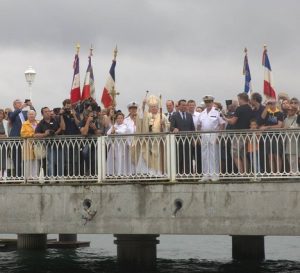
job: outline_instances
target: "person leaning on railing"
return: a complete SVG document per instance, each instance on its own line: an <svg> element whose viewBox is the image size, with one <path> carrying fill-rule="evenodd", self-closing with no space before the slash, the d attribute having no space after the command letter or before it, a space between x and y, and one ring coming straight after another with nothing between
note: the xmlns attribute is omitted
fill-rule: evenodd
<svg viewBox="0 0 300 273"><path fill-rule="evenodd" d="M24 171L26 178L33 178L37 176L38 174L37 160L36 160L33 148L33 141L31 140L26 140L23 149L23 159L25 164L23 165L25 166ZM21 137L24 138L30 138L34 137L36 128L38 123L36 119L36 112L33 110L29 110L27 114L28 119L22 124L21 131Z"/></svg>
<svg viewBox="0 0 300 273"><path fill-rule="evenodd" d="M80 120L80 115L75 110L72 106L71 99L65 99L62 104L63 104L63 108L60 109L58 122L59 121L62 132L62 135L71 136L76 136L80 135L80 131L78 127ZM80 158L79 157L80 145L77 141L73 141L72 145L64 145L62 148L62 152L64 156L64 160L63 165L67 168L63 168L63 173L69 176L79 175L79 169L78 167ZM67 143L71 139L66 139Z"/></svg>
<svg viewBox="0 0 300 273"><path fill-rule="evenodd" d="M195 126L193 120L193 118L191 114L187 112L187 103L185 99L181 99L178 103L178 112L174 113L171 119L170 131L176 134L180 132L195 131ZM177 154L178 160L176 160L177 164L177 171L179 174L190 175L191 173L191 154L189 142L187 138L189 136L183 136L177 135L177 141L178 145L176 145L177 149Z"/></svg>
<svg viewBox="0 0 300 273"><path fill-rule="evenodd" d="M108 140L109 146L108 144L107 163L107 174L111 176L121 176L125 175L130 174L130 170L127 169L127 162L128 158L126 158L126 138L116 139L111 138L109 142ZM113 135L119 135L126 134L130 133L130 129L128 127L124 122L124 114L118 111L115 118L115 124L108 130L107 134L108 136Z"/></svg>
<svg viewBox="0 0 300 273"><path fill-rule="evenodd" d="M35 137L40 138L48 138L45 142L46 148L46 163L47 173L48 177L52 178L57 175L62 177L62 152L61 148L57 146L57 142L55 141L54 137L60 134L62 130L59 124L56 119L51 118L51 112L48 107L44 107L40 110L43 117L44 118L40 121L35 130Z"/></svg>
<svg viewBox="0 0 300 273"><path fill-rule="evenodd" d="M100 136L102 131L98 129L96 125L97 117L97 115L92 111L86 108L83 112L83 120L81 120L78 126L82 136L88 137L95 136ZM82 149L82 155L84 163L84 170L82 170L86 176L93 175L95 175L96 157L96 150L95 143L91 141L87 141Z"/></svg>
<svg viewBox="0 0 300 273"><path fill-rule="evenodd" d="M7 138L8 136L8 122L9 121L5 120L5 113L3 109L0 109L0 179L4 179L7 175L7 155L8 149L6 148L5 141L1 139L3 138Z"/></svg>
<svg viewBox="0 0 300 273"><path fill-rule="evenodd" d="M269 169L271 173L277 172L277 173L282 171L282 165L283 143L283 139L280 133L276 133L268 132L266 138L266 150L268 157L269 165ZM263 120L263 125L259 128L262 130L266 130L279 129L283 127L283 122L284 118L283 114L277 106L276 103L277 103L275 99L270 99L266 102L266 106L261 116Z"/></svg>
<svg viewBox="0 0 300 273"><path fill-rule="evenodd" d="M225 126L225 121L221 116L220 111L215 108L214 103L214 96L206 95L203 100L207 108L200 114L199 118L200 130L202 133L202 140L201 144L202 154L202 168L203 176L201 181L209 181L207 180L217 181L219 180L220 168L220 162L219 145L218 134L210 132L213 131L224 130Z"/></svg>
<svg viewBox="0 0 300 273"><path fill-rule="evenodd" d="M250 125L250 121L254 116L253 111L249 104L249 98L247 93L239 93L237 97L238 97L239 105L234 113L233 117L224 117L225 121L227 121L229 125L234 125L234 129L239 130L244 130L249 129ZM243 174L246 170L247 164L247 158L245 157L246 151L246 140L244 134L234 134L232 141L232 155L234 162L239 174Z"/></svg>
<svg viewBox="0 0 300 273"><path fill-rule="evenodd" d="M285 171L288 171L293 174L299 172L300 145L300 134L299 136L300 131L298 130L297 131L287 132L287 136L285 139L285 156L287 160L289 169ZM298 110L299 112L299 100L296 98L292 98L288 106L287 116L284 120L283 124L284 128L291 129L299 129L300 128L299 115Z"/></svg>

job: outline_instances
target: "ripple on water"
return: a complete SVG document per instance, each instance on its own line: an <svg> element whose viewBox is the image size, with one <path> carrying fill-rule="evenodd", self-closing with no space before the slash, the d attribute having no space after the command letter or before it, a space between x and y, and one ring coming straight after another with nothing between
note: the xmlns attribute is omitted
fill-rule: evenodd
<svg viewBox="0 0 300 273"><path fill-rule="evenodd" d="M57 250L53 249L44 251L31 251L27 250L6 252L2 252L0 256L0 272L7 273L66 273L70 272L75 273L116 273L120 272L117 266L116 257L112 256L105 256L105 252L99 249L87 248L73 250ZM268 273L276 272L285 273L289 272L300 273L300 262L284 260L267 260L261 263L240 262L236 262L229 260L212 260L190 259L158 259L156 273L246 273Z"/></svg>

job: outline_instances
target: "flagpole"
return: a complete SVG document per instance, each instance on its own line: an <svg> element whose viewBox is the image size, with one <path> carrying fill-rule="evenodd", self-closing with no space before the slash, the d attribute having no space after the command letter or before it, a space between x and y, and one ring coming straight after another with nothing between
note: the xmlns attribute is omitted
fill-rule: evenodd
<svg viewBox="0 0 300 273"><path fill-rule="evenodd" d="M92 44L91 43L90 52L90 56L89 54L90 57L93 56L93 51L94 49Z"/></svg>
<svg viewBox="0 0 300 273"><path fill-rule="evenodd" d="M118 51L117 44L113 52L114 56L114 59L112 60L116 61L117 53L118 55Z"/></svg>

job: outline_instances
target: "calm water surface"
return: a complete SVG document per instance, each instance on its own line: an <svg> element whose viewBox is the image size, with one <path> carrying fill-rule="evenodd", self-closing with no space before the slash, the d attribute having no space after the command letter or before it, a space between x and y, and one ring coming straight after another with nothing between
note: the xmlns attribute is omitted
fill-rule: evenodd
<svg viewBox="0 0 300 273"><path fill-rule="evenodd" d="M266 255L266 261L261 263L240 263L231 261L231 238L228 236L184 236L159 236L160 243L158 246L158 260L157 273L171 273L220 272L229 273L282 272L300 272L300 237L265 237ZM0 252L0 273L11 273L24 272L52 273L61 272L66 273L70 272L77 273L116 273L121 271L117 268L116 257L116 247L113 243L113 235L81 235L78 239L91 241L91 247L72 250L60 250L32 251L27 250L4 252ZM55 234L47 237L50 238L56 238ZM12 237L2 235L1 238L8 237Z"/></svg>

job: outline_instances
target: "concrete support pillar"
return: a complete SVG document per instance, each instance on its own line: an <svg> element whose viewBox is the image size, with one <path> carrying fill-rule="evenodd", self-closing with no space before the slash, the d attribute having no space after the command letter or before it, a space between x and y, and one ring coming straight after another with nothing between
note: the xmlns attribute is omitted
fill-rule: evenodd
<svg viewBox="0 0 300 273"><path fill-rule="evenodd" d="M232 255L233 259L238 260L252 260L261 261L265 259L264 237L265 236L238 236L234 235L236 236L232 236Z"/></svg>
<svg viewBox="0 0 300 273"><path fill-rule="evenodd" d="M132 271L137 270L141 270L145 271L155 269L156 265L156 246L160 241L156 239L159 235L152 235L147 234L139 235L118 235L113 235L117 238L114 242L117 246L117 259L121 269L127 269Z"/></svg>
<svg viewBox="0 0 300 273"><path fill-rule="evenodd" d="M62 242L77 242L77 234L59 234L59 241Z"/></svg>
<svg viewBox="0 0 300 273"><path fill-rule="evenodd" d="M20 249L46 249L47 239L47 234L18 234L17 244L17 248Z"/></svg>

